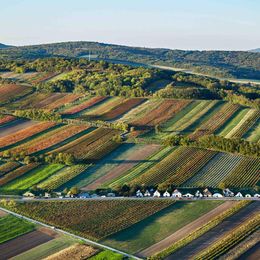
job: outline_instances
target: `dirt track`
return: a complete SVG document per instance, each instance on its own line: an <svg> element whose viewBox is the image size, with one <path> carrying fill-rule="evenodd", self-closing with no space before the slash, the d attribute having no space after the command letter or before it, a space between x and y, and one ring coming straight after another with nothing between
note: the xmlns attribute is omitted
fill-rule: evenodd
<svg viewBox="0 0 260 260"><path fill-rule="evenodd" d="M96 189L101 185L110 180L118 177L122 174L136 165L142 160L143 160L153 153L159 150L160 146L158 145L146 145L128 157L126 161L121 163L105 175L101 177L87 186L82 189L88 190L92 190Z"/></svg>
<svg viewBox="0 0 260 260"><path fill-rule="evenodd" d="M53 239L53 237L39 231L34 231L24 235L6 242L2 244L0 244L0 260L5 260L15 256L24 252L43 243L44 243Z"/></svg>
<svg viewBox="0 0 260 260"><path fill-rule="evenodd" d="M0 210L0 217L2 217L7 215L9 214L4 211Z"/></svg>
<svg viewBox="0 0 260 260"><path fill-rule="evenodd" d="M189 224L180 229L171 235L162 240L137 254L139 255L137 256L143 257L147 257L159 252L168 247L172 244L186 236L188 234L195 230L216 216L220 214L224 211L232 207L236 202L232 201L227 201L209 212L205 214Z"/></svg>
<svg viewBox="0 0 260 260"><path fill-rule="evenodd" d="M194 258L194 256L212 244L226 234L249 218L258 211L260 211L260 202L252 202L251 204L242 209L237 213L223 221L223 222L212 229L200 237L194 240L186 246L178 250L174 253L166 258L164 258L168 260L175 259L189 259Z"/></svg>
<svg viewBox="0 0 260 260"><path fill-rule="evenodd" d="M26 128L33 125L38 124L38 122L30 120L17 120L11 123L7 126L3 127L1 127L0 132L0 137L6 136L7 135L12 134L18 131Z"/></svg>

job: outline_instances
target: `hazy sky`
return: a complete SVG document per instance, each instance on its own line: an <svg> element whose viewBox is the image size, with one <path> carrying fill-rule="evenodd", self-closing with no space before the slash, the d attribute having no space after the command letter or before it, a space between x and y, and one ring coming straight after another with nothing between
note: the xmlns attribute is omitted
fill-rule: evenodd
<svg viewBox="0 0 260 260"><path fill-rule="evenodd" d="M87 40L136 46L155 47L164 47L176 49L217 49L246 50L260 47L260 0L0 0L0 42L5 44L24 45L53 42Z"/></svg>

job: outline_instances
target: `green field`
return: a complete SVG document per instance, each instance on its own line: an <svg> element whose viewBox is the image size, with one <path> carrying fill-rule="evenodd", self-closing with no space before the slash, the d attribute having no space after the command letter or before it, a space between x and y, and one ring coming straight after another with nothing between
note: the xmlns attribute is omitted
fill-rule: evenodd
<svg viewBox="0 0 260 260"><path fill-rule="evenodd" d="M103 251L94 256L90 257L89 260L123 260L124 258L123 256L117 253L115 253L111 251L106 250L104 251Z"/></svg>
<svg viewBox="0 0 260 260"><path fill-rule="evenodd" d="M14 260L34 260L43 259L70 246L78 242L78 240L68 236L62 235L62 236L42 244L12 258Z"/></svg>
<svg viewBox="0 0 260 260"><path fill-rule="evenodd" d="M29 232L33 230L35 227L34 225L26 221L15 217L11 215L8 215L1 218L0 219L0 244L17 237Z"/></svg>
<svg viewBox="0 0 260 260"><path fill-rule="evenodd" d="M207 201L185 202L180 202L176 201L172 206L160 211L123 231L117 233L107 238L103 242L108 245L130 253L135 253L148 247L158 242L167 237L179 229L193 221L199 217L223 203L222 201Z"/></svg>
<svg viewBox="0 0 260 260"><path fill-rule="evenodd" d="M53 174L65 166L58 164L51 164L49 165L43 165L31 171L20 178L16 179L4 186L1 190L6 192L11 191L15 191L17 192L25 190L33 186L46 179Z"/></svg>

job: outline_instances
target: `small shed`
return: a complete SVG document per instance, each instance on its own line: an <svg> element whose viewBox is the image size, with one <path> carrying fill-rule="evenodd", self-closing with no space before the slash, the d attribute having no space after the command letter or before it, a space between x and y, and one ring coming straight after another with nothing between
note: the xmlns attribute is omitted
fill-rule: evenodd
<svg viewBox="0 0 260 260"><path fill-rule="evenodd" d="M238 192L235 196L235 197L239 197L242 198L243 196L241 192Z"/></svg>
<svg viewBox="0 0 260 260"><path fill-rule="evenodd" d="M209 188L207 188L203 190L203 196L206 197L212 197L212 193L207 189Z"/></svg>
<svg viewBox="0 0 260 260"><path fill-rule="evenodd" d="M250 198L253 197L249 194L246 194L245 197L246 198Z"/></svg>
<svg viewBox="0 0 260 260"><path fill-rule="evenodd" d="M197 190L195 194L196 195L194 196L199 198L203 197L202 193L198 190Z"/></svg>
<svg viewBox="0 0 260 260"><path fill-rule="evenodd" d="M223 193L225 197L234 197L234 193L228 188L227 188L223 190Z"/></svg>
<svg viewBox="0 0 260 260"><path fill-rule="evenodd" d="M44 197L45 198L51 198L51 194L47 192L45 192Z"/></svg>
<svg viewBox="0 0 260 260"><path fill-rule="evenodd" d="M161 195L159 191L157 190L156 190L153 195L153 197L161 197Z"/></svg>
<svg viewBox="0 0 260 260"><path fill-rule="evenodd" d="M213 196L215 198L222 198L224 196L222 194L218 193L214 193Z"/></svg>
<svg viewBox="0 0 260 260"><path fill-rule="evenodd" d="M35 198L36 197L35 194L31 193L33 192L28 191L24 193L23 196L24 197L31 198Z"/></svg>
<svg viewBox="0 0 260 260"><path fill-rule="evenodd" d="M260 194L256 193L255 195L254 193L254 198L260 198Z"/></svg>
<svg viewBox="0 0 260 260"><path fill-rule="evenodd" d="M187 193L182 196L188 198L193 198L195 196L189 193Z"/></svg>

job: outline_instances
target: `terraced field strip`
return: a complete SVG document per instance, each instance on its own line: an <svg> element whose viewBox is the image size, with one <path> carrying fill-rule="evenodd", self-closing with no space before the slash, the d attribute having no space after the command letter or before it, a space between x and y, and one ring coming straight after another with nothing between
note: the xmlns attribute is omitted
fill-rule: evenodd
<svg viewBox="0 0 260 260"><path fill-rule="evenodd" d="M216 152L206 150L198 149L193 152L195 153L191 155L188 162L180 167L178 170L176 170L175 174L164 182L165 184L170 185L175 184L173 185L179 186L191 178L209 162L216 154Z"/></svg>
<svg viewBox="0 0 260 260"><path fill-rule="evenodd" d="M192 134L189 137L193 139L196 139L204 135L208 135L213 133L221 127L240 109L239 105L228 103L226 103L221 109L208 120L204 123Z"/></svg>
<svg viewBox="0 0 260 260"><path fill-rule="evenodd" d="M234 132L235 134L235 130L238 130L237 126L239 125L237 124L241 124L241 120L243 123L243 120L247 115L248 114L252 113L253 109L245 108L243 109L241 109L238 113L233 119L229 120L228 124L224 127L220 128L216 133L217 134L224 137L229 138L231 137Z"/></svg>
<svg viewBox="0 0 260 260"><path fill-rule="evenodd" d="M117 186L123 185L124 183L128 183L136 178L140 176L146 171L152 167L157 163L163 159L172 152L176 148L166 147L153 154L148 158L147 158L145 162L141 162L132 169L131 169L124 174L124 176L121 176L117 179L113 180L113 181L109 186L113 188Z"/></svg>
<svg viewBox="0 0 260 260"><path fill-rule="evenodd" d="M159 162L153 167L151 168L139 177L134 179L131 183L134 184L140 184L149 186L150 185L156 185L165 181L172 177L180 168L181 167L187 163L189 159L196 151L196 149L183 147L179 147L170 154L165 158Z"/></svg>
<svg viewBox="0 0 260 260"><path fill-rule="evenodd" d="M153 99L149 99L145 101L145 102L138 106L134 108L121 117L120 120L121 121L129 123L133 122L132 121L142 117L147 113L152 110L156 108L162 104L163 100Z"/></svg>
<svg viewBox="0 0 260 260"><path fill-rule="evenodd" d="M5 124L13 121L16 120L16 117L15 117L11 115L1 115L0 113L0 127L1 127Z"/></svg>
<svg viewBox="0 0 260 260"><path fill-rule="evenodd" d="M111 182L114 179L119 177L127 171L129 170L143 160L155 152L159 150L160 146L158 145L140 145L138 150L137 150L132 154L130 154L128 158L120 163L110 171L108 172L85 187L83 187L83 189L88 190L94 190L98 188L99 187L106 187L110 181Z"/></svg>
<svg viewBox="0 0 260 260"><path fill-rule="evenodd" d="M144 102L145 99L141 98L131 98L125 100L120 104L116 106L110 110L105 113L104 112L101 116L100 114L100 119L105 120L114 120L121 116L133 108L139 105Z"/></svg>
<svg viewBox="0 0 260 260"><path fill-rule="evenodd" d="M107 129L103 128L99 128L83 136L72 142L53 151L54 152L65 152L73 154L76 158L81 159L85 159L90 157L92 152L93 153L98 153L98 146L102 146L103 144L103 149L107 143L107 142L111 140L111 138L119 131L115 130ZM96 149L94 150L91 149Z"/></svg>
<svg viewBox="0 0 260 260"><path fill-rule="evenodd" d="M56 123L52 122L38 122L38 123L31 125L28 127L23 128L23 129L11 134L7 135L3 136L5 137L0 137L0 148L5 148L3 147L9 146L26 139L35 135L56 125Z"/></svg>
<svg viewBox="0 0 260 260"><path fill-rule="evenodd" d="M12 256L12 260L35 260L44 259L49 256L58 252L78 242L78 240L68 236L60 236L58 237L53 239L49 241L35 247L24 252L13 257Z"/></svg>
<svg viewBox="0 0 260 260"><path fill-rule="evenodd" d="M227 187L234 187L238 188L247 187L253 187L259 182L260 178L260 170L259 172L260 166L260 159L248 158L244 157L240 162L232 171L223 181L226 186L227 184Z"/></svg>
<svg viewBox="0 0 260 260"><path fill-rule="evenodd" d="M189 114L197 108L201 106L201 104L205 102L205 101L194 100L179 112L173 117L167 121L162 125L164 131L169 132L175 131L175 125L180 121L185 120L183 119L187 117L188 113Z"/></svg>
<svg viewBox="0 0 260 260"><path fill-rule="evenodd" d="M1 85L0 83L0 104L4 104L10 102L10 101L14 101L28 94L32 91L32 88L16 84L7 84Z"/></svg>
<svg viewBox="0 0 260 260"><path fill-rule="evenodd" d="M30 120L28 120L18 119L13 121L9 124L3 125L0 129L0 138L1 138L7 135L13 134L25 128L39 124L38 123L38 122Z"/></svg>
<svg viewBox="0 0 260 260"><path fill-rule="evenodd" d="M253 142L258 142L259 144L260 138L260 120L258 120L254 126L242 137L244 138L248 141Z"/></svg>
<svg viewBox="0 0 260 260"><path fill-rule="evenodd" d="M48 105L53 103L54 102L55 102L60 99L65 97L66 95L66 93L52 93L44 99L38 102L35 108L38 108L39 109L48 107Z"/></svg>
<svg viewBox="0 0 260 260"><path fill-rule="evenodd" d="M21 164L17 162L13 161L9 162L7 162L1 165L0 166L0 177L1 177L7 174L7 173L12 171L21 166Z"/></svg>
<svg viewBox="0 0 260 260"><path fill-rule="evenodd" d="M260 204L257 202L253 202L236 213L230 217L225 219L219 224L201 236L191 242L182 248L178 250L169 256L164 259L168 260L173 259L194 259L194 256L201 252L210 245L216 243L222 236L227 234L240 225L251 218L252 215L258 212L259 213L260 208Z"/></svg>
<svg viewBox="0 0 260 260"><path fill-rule="evenodd" d="M229 154L222 153L218 153L215 157L210 160L197 174L181 186L188 187L218 187L219 183L223 181L240 162L241 161L243 157Z"/></svg>
<svg viewBox="0 0 260 260"><path fill-rule="evenodd" d="M259 119L260 121L260 111L258 110L249 110L249 111L246 115L240 122L226 137L227 138L242 138L255 124Z"/></svg>
<svg viewBox="0 0 260 260"><path fill-rule="evenodd" d="M11 215L7 215L0 218L0 248L2 247L3 248L5 244L4 243L15 238L20 236L33 230L35 227L34 225L24 220L22 220ZM2 257L2 250L0 249L0 253L1 251L0 257Z"/></svg>
<svg viewBox="0 0 260 260"><path fill-rule="evenodd" d="M225 211L233 207L233 206L236 202L231 201L227 201L220 205L203 215L186 225L176 231L169 236L145 249L138 253L138 256L143 257L143 258L151 256L159 252L160 252L169 247L176 242L182 239L199 228L204 224L208 222L212 219L216 217Z"/></svg>
<svg viewBox="0 0 260 260"><path fill-rule="evenodd" d="M26 174L30 171L34 169L39 166L39 163L30 163L32 164L24 165L22 166L9 172L2 177L0 179L0 187L8 183L13 180L22 176Z"/></svg>
<svg viewBox="0 0 260 260"><path fill-rule="evenodd" d="M67 167L66 167L62 169L44 181L37 185L37 187L38 187L45 190L54 190L58 189L58 188L82 173L83 172L89 167L89 165L79 164L71 166Z"/></svg>
<svg viewBox="0 0 260 260"><path fill-rule="evenodd" d="M174 200L154 200L150 201L146 200L132 200L126 199L118 200L103 200L95 201L91 200L63 201L33 201L25 203L18 203L16 207L16 211L30 217L56 227L93 240L98 240L124 229L136 223L173 204Z"/></svg>
<svg viewBox="0 0 260 260"><path fill-rule="evenodd" d="M17 147L10 149L10 152L15 153L19 153L23 152L26 154L33 154L40 151L48 149L56 145L65 141L65 140L70 138L88 129L88 126L80 125L66 125L58 128L40 136Z"/></svg>
<svg viewBox="0 0 260 260"><path fill-rule="evenodd" d="M80 98L80 94L66 94L66 95L53 102L52 103L45 106L44 108L50 110L58 109L59 108L67 105L74 102Z"/></svg>
<svg viewBox="0 0 260 260"><path fill-rule="evenodd" d="M95 97L91 97L91 98L86 100L81 103L74 106L68 108L62 111L61 114L66 115L73 115L83 111L84 110L94 106L98 104L102 101L103 101L108 98L107 97L97 96Z"/></svg>
<svg viewBox="0 0 260 260"><path fill-rule="evenodd" d="M82 116L86 115L87 116L91 118L93 117L94 118L100 116L108 111L114 107L118 106L119 104L123 102L124 99L119 97L109 97L103 102L102 102L98 105L88 109L84 112L83 112Z"/></svg>
<svg viewBox="0 0 260 260"><path fill-rule="evenodd" d="M231 232L223 236L215 243L211 245L203 251L198 253L199 254L195 255L195 259L211 259L216 258L222 255L230 249L246 238L254 232L260 228L260 217L259 212L254 215L248 220L247 220L238 227L231 230Z"/></svg>
<svg viewBox="0 0 260 260"><path fill-rule="evenodd" d="M58 164L51 164L49 165L43 165L38 167L19 178L15 179L2 187L0 191L9 192L17 192L26 190L35 185L46 179L55 173L59 170L64 167L64 165Z"/></svg>
<svg viewBox="0 0 260 260"><path fill-rule="evenodd" d="M154 126L157 124L162 123L168 120L180 111L192 101L190 100L164 100L164 101L159 107L152 110L153 111L148 111L148 113L141 118L133 121L132 120L131 124L137 126Z"/></svg>
<svg viewBox="0 0 260 260"><path fill-rule="evenodd" d="M49 241L53 239L53 237L47 234L37 230L21 236L17 238L5 243L0 245L0 250L1 254L0 259L9 259L24 252L33 248Z"/></svg>

